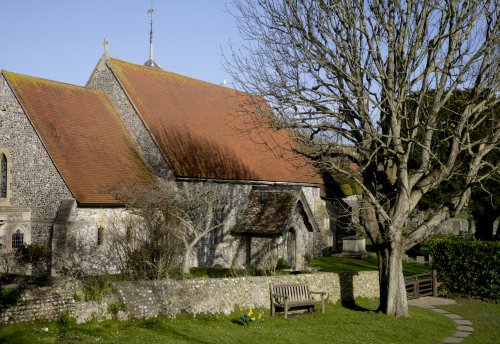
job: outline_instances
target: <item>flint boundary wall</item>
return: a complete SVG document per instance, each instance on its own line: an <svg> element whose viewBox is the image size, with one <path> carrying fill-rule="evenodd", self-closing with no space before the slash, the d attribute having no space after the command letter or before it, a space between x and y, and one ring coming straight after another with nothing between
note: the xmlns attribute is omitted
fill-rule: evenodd
<svg viewBox="0 0 500 344"><path fill-rule="evenodd" d="M81 282L73 280L60 280L57 286L25 290L16 304L0 310L0 323L32 322L38 320L57 320L66 312L80 323L94 319L98 320L116 318L123 320L130 319L145 319L158 316L173 317L182 314L229 314L240 307L251 308L270 308L269 284L280 284L307 283L313 291L326 291L329 302L335 303L341 299L346 300L359 297L374 298L379 297L378 271L347 274L319 273L282 276L205 279L146 281L128 281L112 282L113 289L103 301L75 301L75 294L83 294ZM109 313L108 306L118 304L125 304L125 311L121 310L116 314Z"/></svg>

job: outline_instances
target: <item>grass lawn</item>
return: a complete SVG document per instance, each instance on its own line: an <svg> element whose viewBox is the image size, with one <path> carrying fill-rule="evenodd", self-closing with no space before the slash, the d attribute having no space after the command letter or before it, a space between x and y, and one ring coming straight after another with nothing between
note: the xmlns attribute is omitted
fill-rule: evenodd
<svg viewBox="0 0 500 344"><path fill-rule="evenodd" d="M475 300L459 300L457 304L442 306L445 309L456 314L460 315L466 319L472 321L474 330L473 334L468 337L463 343L466 344L500 343L500 304L487 303Z"/></svg>
<svg viewBox="0 0 500 344"><path fill-rule="evenodd" d="M314 259L311 263L313 266L320 267L322 271L335 272L335 273L342 272L376 271L378 268L377 256L370 256L364 259L351 258L330 256L322 258ZM431 268L427 265L419 265L411 261L403 264L403 272L405 276L409 276L426 273L430 272Z"/></svg>
<svg viewBox="0 0 500 344"><path fill-rule="evenodd" d="M375 300L357 300L361 310L351 310L338 305L327 305L325 314L315 313L290 318L286 320L281 316L270 318L267 311L264 319L245 327L237 323L238 314L227 316L216 315L167 319L160 318L141 321L118 322L114 321L91 322L86 324L63 326L60 322L9 325L0 328L0 343L139 343L269 343L369 343L376 344L403 343L436 344L454 332L455 326L451 320L431 311L414 307L410 307L411 317L394 319L374 312L377 304ZM48 328L47 332L43 331L44 326Z"/></svg>

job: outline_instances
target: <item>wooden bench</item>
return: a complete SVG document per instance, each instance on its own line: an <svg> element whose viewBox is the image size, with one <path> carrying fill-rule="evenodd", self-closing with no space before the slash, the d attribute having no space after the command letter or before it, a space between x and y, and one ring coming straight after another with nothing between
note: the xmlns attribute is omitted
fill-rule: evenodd
<svg viewBox="0 0 500 344"><path fill-rule="evenodd" d="M316 305L321 305L321 311L324 313L325 292L316 292L310 291L308 285L304 284L295 284L291 285L270 285L271 316L275 315L276 308L283 308L284 312L284 318L287 318L289 309L295 307L306 307L310 311ZM312 297L313 294L319 294L321 299L319 300Z"/></svg>

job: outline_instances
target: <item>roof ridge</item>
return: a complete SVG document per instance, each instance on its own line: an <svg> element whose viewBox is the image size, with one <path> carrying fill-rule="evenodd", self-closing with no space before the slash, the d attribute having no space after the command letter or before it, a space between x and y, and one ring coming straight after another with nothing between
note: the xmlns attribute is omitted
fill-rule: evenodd
<svg viewBox="0 0 500 344"><path fill-rule="evenodd" d="M162 69L153 68L139 64L111 57L106 60L109 62L115 61L119 63L129 64L135 67L139 67L149 71L153 71L166 74L202 83L212 86L221 88L230 91L238 93L248 94L244 92L231 88L211 82L203 80L193 77Z"/></svg>
<svg viewBox="0 0 500 344"><path fill-rule="evenodd" d="M97 93L101 93L105 95L105 92L101 90L89 88L89 87L72 84L67 82L63 82L46 78L33 76L5 70L1 70L0 73L5 77L8 79L12 79L12 77L19 76L24 78L33 79L44 82L46 82L62 86L67 86L72 87L83 90L96 92Z"/></svg>

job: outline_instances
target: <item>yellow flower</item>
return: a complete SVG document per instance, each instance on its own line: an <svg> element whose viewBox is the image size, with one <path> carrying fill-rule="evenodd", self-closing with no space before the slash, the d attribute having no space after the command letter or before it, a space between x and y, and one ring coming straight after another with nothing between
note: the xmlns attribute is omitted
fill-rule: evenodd
<svg viewBox="0 0 500 344"><path fill-rule="evenodd" d="M254 321L257 319L254 317L252 317L251 320Z"/></svg>
<svg viewBox="0 0 500 344"><path fill-rule="evenodd" d="M253 314L253 310L251 308L248 313L248 316L251 316Z"/></svg>
<svg viewBox="0 0 500 344"><path fill-rule="evenodd" d="M241 307L239 309L241 313L243 310L243 308Z"/></svg>

